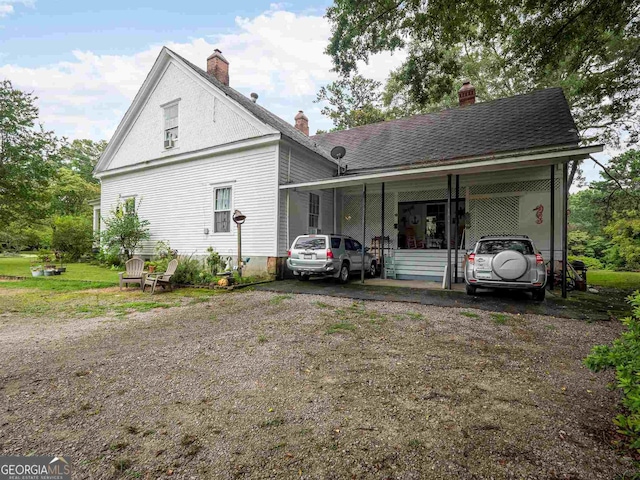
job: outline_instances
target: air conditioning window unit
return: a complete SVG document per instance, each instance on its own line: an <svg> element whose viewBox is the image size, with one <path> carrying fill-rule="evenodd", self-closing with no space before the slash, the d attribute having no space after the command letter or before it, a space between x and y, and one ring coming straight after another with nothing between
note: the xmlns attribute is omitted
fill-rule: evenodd
<svg viewBox="0 0 640 480"><path fill-rule="evenodd" d="M174 147L174 140L172 139L168 139L164 141L164 147L165 149L169 149Z"/></svg>
<svg viewBox="0 0 640 480"><path fill-rule="evenodd" d="M318 234L319 232L318 228L309 228L309 234Z"/></svg>

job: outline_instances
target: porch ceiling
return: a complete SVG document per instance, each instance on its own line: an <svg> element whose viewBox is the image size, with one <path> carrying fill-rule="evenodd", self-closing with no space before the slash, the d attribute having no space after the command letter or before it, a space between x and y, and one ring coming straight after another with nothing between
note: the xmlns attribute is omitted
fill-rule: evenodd
<svg viewBox="0 0 640 480"><path fill-rule="evenodd" d="M521 152L517 154L495 155L478 157L449 161L421 168L402 168L350 175L293 184L285 184L278 186L282 190L318 190L345 187L366 184L374 184L394 181L436 177L451 174L470 174L494 171L501 171L564 163L574 160L581 160L587 158L591 153L603 152L603 145L592 145L594 146L578 147L541 151Z"/></svg>

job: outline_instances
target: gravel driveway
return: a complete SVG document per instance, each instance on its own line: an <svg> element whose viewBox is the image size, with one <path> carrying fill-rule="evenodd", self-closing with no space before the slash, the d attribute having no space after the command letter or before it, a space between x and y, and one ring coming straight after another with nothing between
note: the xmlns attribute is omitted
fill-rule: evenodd
<svg viewBox="0 0 640 480"><path fill-rule="evenodd" d="M360 478L444 479L511 478L605 479L631 472L631 462L614 450L611 420L617 396L605 387L613 376L591 373L580 363L592 345L609 342L622 331L619 322L587 322L534 315L497 315L486 311L386 302L355 302L342 298L308 295L283 295L256 291L222 295L172 308L100 318L28 319L5 313L0 322L0 444L3 454L60 454L71 457L78 478Z"/></svg>

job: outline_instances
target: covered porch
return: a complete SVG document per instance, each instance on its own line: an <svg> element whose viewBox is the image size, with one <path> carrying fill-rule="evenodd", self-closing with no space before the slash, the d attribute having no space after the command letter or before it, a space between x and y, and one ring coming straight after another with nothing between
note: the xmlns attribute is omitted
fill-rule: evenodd
<svg viewBox="0 0 640 480"><path fill-rule="evenodd" d="M456 284L463 285L465 254L483 235L528 235L550 265L551 272L549 286L553 288L554 268L565 268L567 261L566 235L567 231L567 163L596 151L601 147L574 148L516 156L488 157L454 164L397 170L366 171L302 184L280 186L285 191L329 192L333 197L333 212L321 212L332 216L333 232L317 232L349 235L364 245L379 259L382 280L393 279L415 282L438 282L443 288L454 289ZM361 282L366 282L363 272Z"/></svg>

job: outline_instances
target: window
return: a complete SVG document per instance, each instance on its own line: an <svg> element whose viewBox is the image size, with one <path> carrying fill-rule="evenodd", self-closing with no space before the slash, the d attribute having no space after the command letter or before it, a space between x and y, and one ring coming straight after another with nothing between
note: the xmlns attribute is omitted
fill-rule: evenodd
<svg viewBox="0 0 640 480"><path fill-rule="evenodd" d="M332 237L331 240L331 248L334 249L339 249L340 247L341 242L341 238L339 237Z"/></svg>
<svg viewBox="0 0 640 480"><path fill-rule="evenodd" d="M214 233L230 232L231 212L231 187L214 188Z"/></svg>
<svg viewBox="0 0 640 480"><path fill-rule="evenodd" d="M294 245L294 249L315 250L321 250L326 248L326 241L324 237L305 236L307 237L299 237Z"/></svg>
<svg viewBox="0 0 640 480"><path fill-rule="evenodd" d="M169 141L173 141L175 142L178 138L178 103L174 103L164 107L164 138L165 142ZM169 145L166 142L165 145Z"/></svg>
<svg viewBox="0 0 640 480"><path fill-rule="evenodd" d="M496 254L506 250L514 250L526 255L533 255L534 251L531 242L524 240L512 240L507 239L503 240L488 240L480 242L477 251L478 254Z"/></svg>
<svg viewBox="0 0 640 480"><path fill-rule="evenodd" d="M135 197L131 196L133 197L123 197L122 202L122 212L125 214L130 214L135 213L136 209L136 202Z"/></svg>
<svg viewBox="0 0 640 480"><path fill-rule="evenodd" d="M319 227L320 201L319 195L310 192L309 197L309 225L308 225L311 230L313 228L318 229Z"/></svg>

